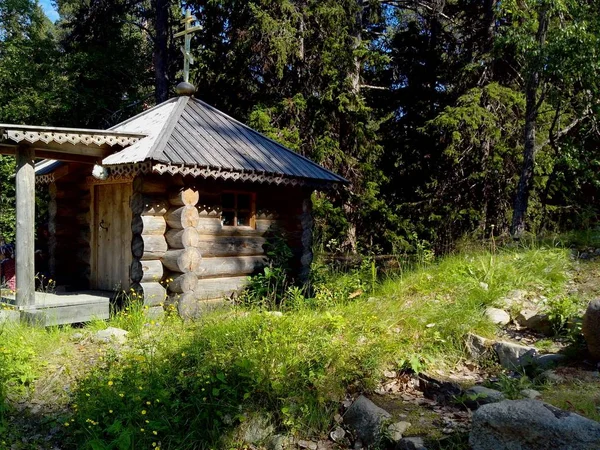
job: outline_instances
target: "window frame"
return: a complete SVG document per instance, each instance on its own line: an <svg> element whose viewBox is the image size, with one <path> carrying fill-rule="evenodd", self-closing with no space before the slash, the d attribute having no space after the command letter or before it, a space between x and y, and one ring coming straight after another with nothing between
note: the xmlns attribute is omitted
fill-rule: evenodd
<svg viewBox="0 0 600 450"><path fill-rule="evenodd" d="M248 229L256 229L256 193L252 192L233 190L228 190L221 193L221 227L229 229L235 228ZM250 204L250 208L242 210L238 208L238 195L245 195L249 196ZM233 194L234 200L234 208L225 208L223 205L223 194ZM238 217L239 212L249 212L249 225L237 225ZM234 225L223 225L223 212L234 212Z"/></svg>

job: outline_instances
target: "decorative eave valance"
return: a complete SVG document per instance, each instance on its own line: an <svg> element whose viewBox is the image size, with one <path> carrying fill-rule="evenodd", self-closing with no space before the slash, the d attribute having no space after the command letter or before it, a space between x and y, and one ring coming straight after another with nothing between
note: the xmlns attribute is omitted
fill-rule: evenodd
<svg viewBox="0 0 600 450"><path fill-rule="evenodd" d="M180 166L148 162L141 163L106 166L109 171L109 177L105 180L98 180L90 176L87 180L89 184L107 183L132 180L139 174L163 174L188 176L218 180L247 182L288 186L307 187L322 190L328 190L334 187L334 183L328 183L321 180L314 180L303 178L296 178L270 174L253 172L237 172L220 169ZM55 172L36 176L36 184L49 184L56 181Z"/></svg>
<svg viewBox="0 0 600 450"><path fill-rule="evenodd" d="M145 136L145 134L97 130L33 126L5 124L0 124L0 142L18 144L25 141L33 145L37 143L41 143L48 144L53 142L57 144L90 145L102 146L107 145L111 147L117 145L124 147L131 145L137 142Z"/></svg>

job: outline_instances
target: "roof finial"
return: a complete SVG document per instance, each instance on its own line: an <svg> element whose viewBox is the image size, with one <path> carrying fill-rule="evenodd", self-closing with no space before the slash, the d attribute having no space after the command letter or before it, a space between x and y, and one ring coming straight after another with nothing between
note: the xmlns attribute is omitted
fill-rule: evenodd
<svg viewBox="0 0 600 450"><path fill-rule="evenodd" d="M191 34L203 28L200 26L191 26L191 22L196 21L195 17L191 15L191 11L188 7L185 14L185 18L180 21L184 24L184 30L179 32L174 35L174 38L184 37L184 46L180 48L184 56L184 67L183 71L184 81L178 84L175 91L180 95L186 95L190 96L193 95L196 89L189 81L189 66L195 62L191 54Z"/></svg>

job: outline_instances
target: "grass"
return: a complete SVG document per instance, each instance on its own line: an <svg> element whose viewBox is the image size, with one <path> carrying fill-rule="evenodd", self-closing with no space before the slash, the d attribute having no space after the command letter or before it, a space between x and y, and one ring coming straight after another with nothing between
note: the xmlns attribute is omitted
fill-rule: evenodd
<svg viewBox="0 0 600 450"><path fill-rule="evenodd" d="M332 419L347 392L369 391L377 385L385 369L411 368L416 371L452 366L465 357L463 338L469 331L491 336L496 328L484 318L484 307L495 304L513 289L525 289L551 298L563 295L570 263L568 252L554 247L489 251L482 250L458 255L387 278L373 291L372 268L356 274L332 275L321 270L315 280L315 298L302 300L299 296L284 307L281 316L248 307L212 313L195 322L188 324L172 317L161 320L148 320L134 302L107 324L127 329L132 333L127 347L116 350L109 346L88 347L86 351L97 355L77 377L70 399L70 408L58 417L64 440L81 449L160 448L164 449L231 448L241 445L234 429L254 415L266 415L277 425L278 432L306 436L324 436L333 424ZM29 369L30 385L43 370L43 355L66 342L71 330L32 330L30 346L0 344L11 355L1 367L8 367L20 357ZM107 325L98 322L83 330L84 335ZM21 348L30 348L32 353L18 357ZM14 383L18 376L9 374Z"/></svg>

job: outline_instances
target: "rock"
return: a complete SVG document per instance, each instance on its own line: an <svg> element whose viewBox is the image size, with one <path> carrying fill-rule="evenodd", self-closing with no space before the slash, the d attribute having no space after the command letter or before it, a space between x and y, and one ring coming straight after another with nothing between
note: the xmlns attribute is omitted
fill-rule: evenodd
<svg viewBox="0 0 600 450"><path fill-rule="evenodd" d="M393 442L397 442L402 439L403 435L406 431L412 424L409 422L402 421L398 422L392 424L388 426L387 430L389 438Z"/></svg>
<svg viewBox="0 0 600 450"><path fill-rule="evenodd" d="M476 360L483 359L489 355L492 349L493 341L483 337L470 333L466 336L466 346L469 353L472 359Z"/></svg>
<svg viewBox="0 0 600 450"><path fill-rule="evenodd" d="M275 430L268 417L259 415L251 416L251 417L242 424L242 439L246 442L252 444L259 444L266 440L269 436L273 434Z"/></svg>
<svg viewBox="0 0 600 450"><path fill-rule="evenodd" d="M266 446L267 450L283 450L285 446L286 440L285 436L281 435L273 435L267 439Z"/></svg>
<svg viewBox="0 0 600 450"><path fill-rule="evenodd" d="M505 400L505 396L502 392L482 386L474 386L466 390L465 395L469 398L464 402L467 407L471 409L476 409L480 406L491 403L499 402Z"/></svg>
<svg viewBox="0 0 600 450"><path fill-rule="evenodd" d="M499 325L506 325L511 321L510 316L507 312L503 310L498 308L488 307L485 311L486 317L493 323Z"/></svg>
<svg viewBox="0 0 600 450"><path fill-rule="evenodd" d="M541 393L536 390L532 389L524 389L520 391L520 395L528 399L536 399L540 397L541 397Z"/></svg>
<svg viewBox="0 0 600 450"><path fill-rule="evenodd" d="M488 284L484 282L480 282L479 285L484 291L488 291L489 290L489 286Z"/></svg>
<svg viewBox="0 0 600 450"><path fill-rule="evenodd" d="M505 308L511 309L509 308L515 304L521 303L525 300L527 295L527 291L521 290L514 290L509 292L505 297L501 299L501 305Z"/></svg>
<svg viewBox="0 0 600 450"><path fill-rule="evenodd" d="M469 442L473 450L497 450L501 449L540 450L552 449L561 450L587 450L600 448L600 423L585 418L573 413L567 412L535 400L506 400L501 402L482 406L473 414L472 427Z"/></svg>
<svg viewBox="0 0 600 450"><path fill-rule="evenodd" d="M526 354L535 354L536 350L532 347L524 346L504 341L499 341L493 344L493 348L498 356L501 365L506 368L512 370L522 367L523 362L519 359Z"/></svg>
<svg viewBox="0 0 600 450"><path fill-rule="evenodd" d="M558 374L553 370L546 370L540 374L540 379L541 379L550 383L554 383L556 384L560 383L564 381L564 377Z"/></svg>
<svg viewBox="0 0 600 450"><path fill-rule="evenodd" d="M318 445L317 444L316 442L304 440L299 440L297 443L300 448L302 448L310 450L317 450Z"/></svg>
<svg viewBox="0 0 600 450"><path fill-rule="evenodd" d="M534 365L541 368L547 368L554 367L558 365L566 359L566 356L561 354L541 354L543 355L538 355L534 357L533 362Z"/></svg>
<svg viewBox="0 0 600 450"><path fill-rule="evenodd" d="M124 344L126 342L128 333L127 331L119 328L109 327L95 333L92 337L93 341L98 343L102 342L104 343L115 342L120 344Z"/></svg>
<svg viewBox="0 0 600 450"><path fill-rule="evenodd" d="M276 317L282 317L283 315L284 314L280 311L266 311L265 314L268 315Z"/></svg>
<svg viewBox="0 0 600 450"><path fill-rule="evenodd" d="M330 437L334 442L339 443L343 441L346 435L346 433L344 429L338 426L331 431L330 436Z"/></svg>
<svg viewBox="0 0 600 450"><path fill-rule="evenodd" d="M369 446L378 444L381 439L381 433L384 422L392 418L388 412L374 404L371 400L361 395L353 403L347 411L344 417L344 422L353 429L365 445Z"/></svg>
<svg viewBox="0 0 600 450"><path fill-rule="evenodd" d="M595 360L600 360L600 299L594 299L589 304L583 318L582 331L591 357Z"/></svg>
<svg viewBox="0 0 600 450"><path fill-rule="evenodd" d="M354 443L352 448L355 450L361 450L363 447L363 443L361 439L357 439Z"/></svg>
<svg viewBox="0 0 600 450"><path fill-rule="evenodd" d="M397 442L396 446L396 450L427 450L424 444L423 438L419 437L408 437L404 438Z"/></svg>
<svg viewBox="0 0 600 450"><path fill-rule="evenodd" d="M426 398L442 403L448 403L453 402L456 397L462 394L462 388L457 383L450 381L440 380L424 374L419 374L419 390L421 390Z"/></svg>
<svg viewBox="0 0 600 450"><path fill-rule="evenodd" d="M519 313L515 319L515 322L521 327L526 328L545 335L552 335L553 333L552 325L547 314L540 313L537 309L531 308L524 308Z"/></svg>

